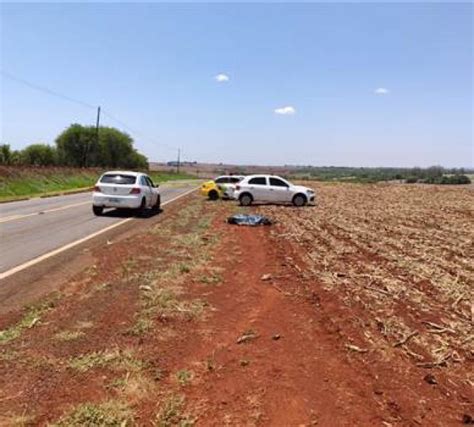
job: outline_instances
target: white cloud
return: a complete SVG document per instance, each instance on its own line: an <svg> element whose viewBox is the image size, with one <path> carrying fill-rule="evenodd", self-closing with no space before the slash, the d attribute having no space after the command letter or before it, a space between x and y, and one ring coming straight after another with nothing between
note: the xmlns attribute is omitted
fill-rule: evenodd
<svg viewBox="0 0 474 427"><path fill-rule="evenodd" d="M296 113L296 109L292 106L283 106L285 107L276 108L274 111L274 113L281 115L293 115Z"/></svg>
<svg viewBox="0 0 474 427"><path fill-rule="evenodd" d="M389 89L383 87L379 87L373 92L377 95L386 95L390 93Z"/></svg>
<svg viewBox="0 0 474 427"><path fill-rule="evenodd" d="M228 82L230 79L229 75L222 73L218 73L214 78L217 82L221 83L224 82Z"/></svg>

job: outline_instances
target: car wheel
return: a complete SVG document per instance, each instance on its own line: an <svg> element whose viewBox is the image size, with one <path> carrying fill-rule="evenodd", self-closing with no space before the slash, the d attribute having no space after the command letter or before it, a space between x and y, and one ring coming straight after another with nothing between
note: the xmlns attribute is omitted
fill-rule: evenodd
<svg viewBox="0 0 474 427"><path fill-rule="evenodd" d="M215 190L211 190L208 195L209 199L214 201L219 199L219 195L217 191Z"/></svg>
<svg viewBox="0 0 474 427"><path fill-rule="evenodd" d="M153 207L153 211L155 212L159 212L161 207L161 199L160 195L158 195L157 200L154 206Z"/></svg>
<svg viewBox="0 0 474 427"><path fill-rule="evenodd" d="M146 200L144 197L141 202L140 206L137 210L137 214L140 216L144 216L146 211Z"/></svg>
<svg viewBox="0 0 474 427"><path fill-rule="evenodd" d="M239 201L241 206L250 206L253 201L253 199L251 195L249 194L244 194L239 197Z"/></svg>
<svg viewBox="0 0 474 427"><path fill-rule="evenodd" d="M94 204L92 208L94 215L99 216L101 216L103 213L104 208L101 206L96 206Z"/></svg>
<svg viewBox="0 0 474 427"><path fill-rule="evenodd" d="M297 207L300 207L304 206L307 202L306 198L304 195L298 194L294 196L293 201L293 205Z"/></svg>

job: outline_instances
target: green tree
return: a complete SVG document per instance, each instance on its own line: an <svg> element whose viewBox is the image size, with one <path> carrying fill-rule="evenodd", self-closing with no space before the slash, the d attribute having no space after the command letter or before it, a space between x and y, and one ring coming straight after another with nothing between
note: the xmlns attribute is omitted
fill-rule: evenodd
<svg viewBox="0 0 474 427"><path fill-rule="evenodd" d="M123 166L127 168L134 169L144 170L148 170L149 166L147 157L140 153L138 153L135 149L134 151L129 158L127 164L126 162Z"/></svg>
<svg viewBox="0 0 474 427"><path fill-rule="evenodd" d="M21 163L29 165L42 166L49 166L57 164L57 158L56 149L46 144L32 144L27 147L20 152Z"/></svg>
<svg viewBox="0 0 474 427"><path fill-rule="evenodd" d="M90 126L86 127L79 124L72 124L56 138L56 143L58 154L59 162L64 165L78 167L93 166L97 165L99 154L99 145L97 140L95 127Z"/></svg>
<svg viewBox="0 0 474 427"><path fill-rule="evenodd" d="M12 160L12 152L9 144L1 144L0 147L0 164L8 165L11 164Z"/></svg>
<svg viewBox="0 0 474 427"><path fill-rule="evenodd" d="M128 134L121 132L114 128L106 127L101 127L99 133L99 138L100 162L101 166L118 167L123 166L126 161L131 158L134 152L133 144L133 140Z"/></svg>
<svg viewBox="0 0 474 427"><path fill-rule="evenodd" d="M56 140L59 162L65 165L80 167L91 166L95 166L117 168L148 169L148 161L146 157L137 152L133 145L133 139L127 134L111 127L100 127L98 134L95 127L91 126L86 127L78 124L73 124L59 135Z"/></svg>

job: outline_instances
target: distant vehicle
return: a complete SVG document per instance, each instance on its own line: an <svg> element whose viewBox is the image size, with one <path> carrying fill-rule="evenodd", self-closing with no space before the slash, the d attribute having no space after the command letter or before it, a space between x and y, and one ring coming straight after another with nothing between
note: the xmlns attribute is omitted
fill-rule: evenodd
<svg viewBox="0 0 474 427"><path fill-rule="evenodd" d="M246 177L239 175L224 175L218 177L211 181L204 183L201 188L201 193L205 196L212 200L216 200L220 198L228 199L232 199L235 189L236 185Z"/></svg>
<svg viewBox="0 0 474 427"><path fill-rule="evenodd" d="M291 203L295 206L300 207L315 201L315 193L312 189L302 186L295 185L278 176L268 175L251 175L242 180L237 186L233 196L238 199L241 205L246 206L250 205L254 202L287 203Z"/></svg>
<svg viewBox="0 0 474 427"><path fill-rule="evenodd" d="M155 185L149 176L143 173L127 171L111 171L103 174L95 185L92 197L93 207L93 214L102 216L104 208L134 209L143 214L147 208L155 211L159 211L161 203L161 197L158 189L158 185Z"/></svg>

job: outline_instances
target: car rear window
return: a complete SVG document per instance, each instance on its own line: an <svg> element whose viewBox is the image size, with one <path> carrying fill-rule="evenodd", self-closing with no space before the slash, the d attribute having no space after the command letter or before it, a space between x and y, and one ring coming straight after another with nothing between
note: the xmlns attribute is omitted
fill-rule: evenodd
<svg viewBox="0 0 474 427"><path fill-rule="evenodd" d="M243 178L239 177L231 177L230 179L231 183L236 183L240 182Z"/></svg>
<svg viewBox="0 0 474 427"><path fill-rule="evenodd" d="M107 175L103 175L100 181L102 183L106 183L122 185L131 185L135 184L136 180L136 176L131 175L117 174L105 174Z"/></svg>

